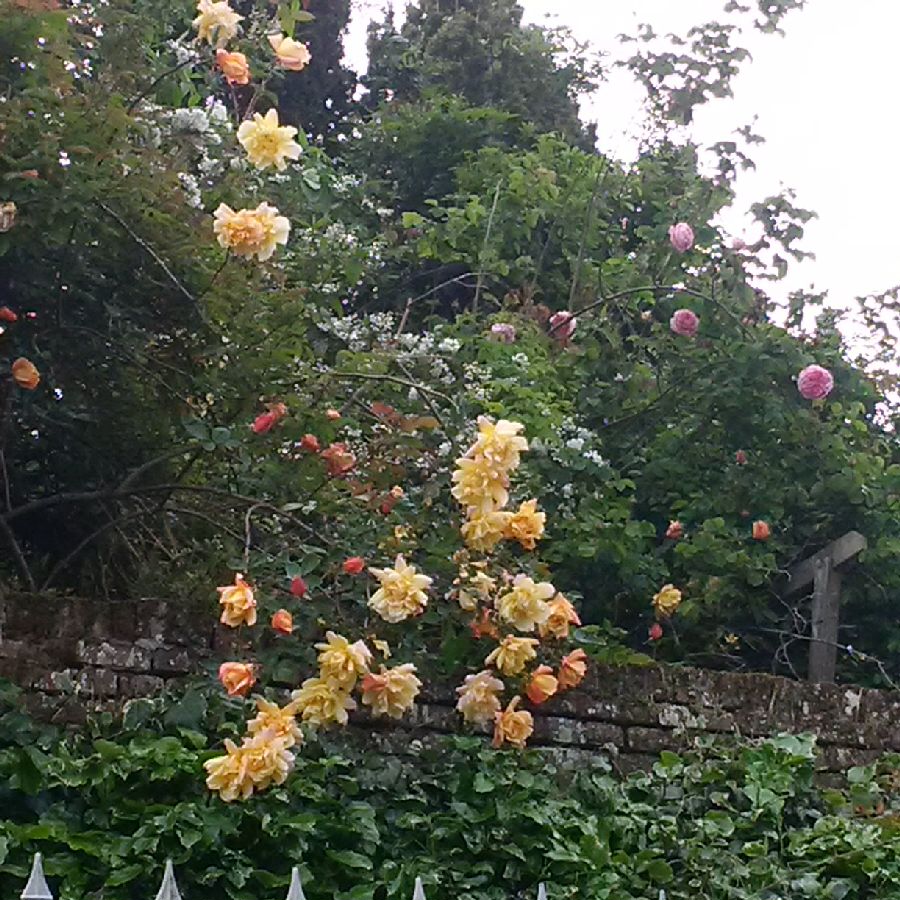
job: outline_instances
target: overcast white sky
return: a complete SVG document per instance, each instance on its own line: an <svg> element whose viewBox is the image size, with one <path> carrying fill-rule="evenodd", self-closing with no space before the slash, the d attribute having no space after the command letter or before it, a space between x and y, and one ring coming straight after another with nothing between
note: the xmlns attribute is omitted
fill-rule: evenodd
<svg viewBox="0 0 900 900"><path fill-rule="evenodd" d="M792 13L785 22L786 37L753 34L747 43L754 55L735 84L735 99L712 103L700 111L692 134L704 144L728 138L733 130L759 116L755 130L767 138L767 144L751 148L758 170L742 177L735 210L725 218L730 232L741 235L742 213L753 202L788 186L797 191L797 204L817 211L820 219L810 223L804 248L818 257L795 268L787 286L828 289L832 305L844 306L851 297L900 285L898 210L900 206L900 167L898 161L900 118L897 113L896 64L900 34L900 0L811 0L804 11ZM549 20L570 26L579 38L601 49L615 49L618 33L634 33L636 22L649 21L657 32L678 31L718 17L725 0L521 0L528 21L544 23ZM641 91L623 75L600 88L584 109L586 117L598 123L600 148L623 157L633 156L634 140L641 117ZM357 68L365 66L365 27L372 13L391 1L397 10L405 9L405 0L356 0L358 8L347 44L348 56Z"/></svg>

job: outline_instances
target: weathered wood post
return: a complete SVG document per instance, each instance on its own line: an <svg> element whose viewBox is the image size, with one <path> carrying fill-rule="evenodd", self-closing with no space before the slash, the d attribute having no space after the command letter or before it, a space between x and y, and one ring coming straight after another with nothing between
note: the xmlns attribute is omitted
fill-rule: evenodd
<svg viewBox="0 0 900 900"><path fill-rule="evenodd" d="M827 546L818 553L793 567L789 572L789 581L781 596L786 598L798 593L812 584L811 638L808 677L811 682L832 683L835 679L840 608L840 596L842 576L841 568L847 565L868 546L864 536L853 530Z"/></svg>

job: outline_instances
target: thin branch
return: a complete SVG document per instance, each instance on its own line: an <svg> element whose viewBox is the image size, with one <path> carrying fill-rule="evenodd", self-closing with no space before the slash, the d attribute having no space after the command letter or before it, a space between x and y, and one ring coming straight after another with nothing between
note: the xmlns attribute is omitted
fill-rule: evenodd
<svg viewBox="0 0 900 900"><path fill-rule="evenodd" d="M473 277L480 278L482 273L478 272L467 272L441 283L425 292L415 297L408 299L396 333L394 338L398 338L405 328L409 315L411 309L414 304L431 296L444 288L456 283L460 283L469 278Z"/></svg>
<svg viewBox="0 0 900 900"><path fill-rule="evenodd" d="M414 388L425 394L431 394L441 399L450 405L455 407L454 401L447 395L424 385L397 377L398 376L365 373L343 372L330 372L334 377L343 378L379 381L385 381L398 384L410 388Z"/></svg>
<svg viewBox="0 0 900 900"><path fill-rule="evenodd" d="M138 246L148 253L176 287L199 311L200 307L197 300L183 284L160 256L144 239L137 235L124 219L108 206L100 201L96 201L98 206L120 225Z"/></svg>
<svg viewBox="0 0 900 900"><path fill-rule="evenodd" d="M492 205L487 224L486 231L479 260L479 271L472 308L473 313L477 313L483 284L484 264L484 259L486 255L500 194L500 190L502 185L502 181L498 181L495 190Z"/></svg>
<svg viewBox="0 0 900 900"><path fill-rule="evenodd" d="M37 586L20 545L12 529L4 519L0 518L0 529L5 537L28 588L33 593L37 591Z"/></svg>

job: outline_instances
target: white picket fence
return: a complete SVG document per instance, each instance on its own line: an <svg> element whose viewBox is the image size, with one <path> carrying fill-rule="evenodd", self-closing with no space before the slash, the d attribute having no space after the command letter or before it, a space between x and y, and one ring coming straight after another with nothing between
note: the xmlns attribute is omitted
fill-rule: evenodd
<svg viewBox="0 0 900 900"><path fill-rule="evenodd" d="M21 900L56 900L47 882L43 869L41 853L35 853L31 872L25 887L20 895ZM176 881L172 861L167 860L162 881L155 900L182 900ZM291 881L286 900L306 900L302 886L299 869L295 866L292 870ZM426 900L422 879L417 876L412 900ZM538 889L537 900L548 900L545 886L542 882Z"/></svg>

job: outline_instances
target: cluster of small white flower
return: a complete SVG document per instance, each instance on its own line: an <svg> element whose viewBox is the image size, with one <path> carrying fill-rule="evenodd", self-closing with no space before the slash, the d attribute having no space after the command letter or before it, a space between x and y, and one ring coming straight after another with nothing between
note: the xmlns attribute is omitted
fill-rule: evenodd
<svg viewBox="0 0 900 900"><path fill-rule="evenodd" d="M564 465L571 461L571 457L568 451L578 454L598 468L608 465L597 448L598 439L594 432L580 425L573 418L565 418L558 429L559 443L552 443L547 446L548 455L557 463Z"/></svg>

